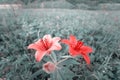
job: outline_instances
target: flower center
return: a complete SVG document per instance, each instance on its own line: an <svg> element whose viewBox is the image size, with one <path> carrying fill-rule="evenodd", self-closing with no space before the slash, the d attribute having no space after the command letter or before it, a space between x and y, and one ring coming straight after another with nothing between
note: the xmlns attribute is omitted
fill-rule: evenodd
<svg viewBox="0 0 120 80"><path fill-rule="evenodd" d="M41 42L44 49L47 50L49 49L49 47L46 41L46 39L44 42L42 38Z"/></svg>
<svg viewBox="0 0 120 80"><path fill-rule="evenodd" d="M83 44L83 42L79 41L77 41L77 43L74 48L75 50L79 50Z"/></svg>
<svg viewBox="0 0 120 80"><path fill-rule="evenodd" d="M47 50L51 47L52 43L53 42L49 42L46 38L45 40L42 39L41 41L43 50Z"/></svg>

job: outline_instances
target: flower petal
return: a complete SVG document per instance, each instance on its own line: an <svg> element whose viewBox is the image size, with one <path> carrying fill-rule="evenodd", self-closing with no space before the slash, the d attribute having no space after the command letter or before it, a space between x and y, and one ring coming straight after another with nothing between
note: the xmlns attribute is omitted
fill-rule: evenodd
<svg viewBox="0 0 120 80"><path fill-rule="evenodd" d="M49 35L45 35L43 38L43 41L45 45L45 46L49 48L52 44L52 39L51 35L47 34Z"/></svg>
<svg viewBox="0 0 120 80"><path fill-rule="evenodd" d="M49 51L56 50L61 50L62 49L61 45L57 42L55 43L53 43L49 50Z"/></svg>
<svg viewBox="0 0 120 80"><path fill-rule="evenodd" d="M69 52L71 56L75 57L79 55L79 53L75 51L72 47L69 47Z"/></svg>
<svg viewBox="0 0 120 80"><path fill-rule="evenodd" d="M40 39L34 43L40 46L42 46L42 39Z"/></svg>
<svg viewBox="0 0 120 80"><path fill-rule="evenodd" d="M45 51L45 48L43 44L42 39L40 39L34 43L29 45L28 48L29 49L34 49L40 51Z"/></svg>
<svg viewBox="0 0 120 80"><path fill-rule="evenodd" d="M70 41L66 39L62 39L61 42L66 44L69 45L70 45Z"/></svg>
<svg viewBox="0 0 120 80"><path fill-rule="evenodd" d="M31 49L40 50L40 46L36 45L38 44L32 43L34 44L30 44L28 47L28 49Z"/></svg>
<svg viewBox="0 0 120 80"><path fill-rule="evenodd" d="M54 43L60 41L62 39L59 37L54 37L52 40Z"/></svg>
<svg viewBox="0 0 120 80"><path fill-rule="evenodd" d="M87 54L93 52L93 49L91 47L87 46L82 46L80 49L80 53L85 54Z"/></svg>
<svg viewBox="0 0 120 80"><path fill-rule="evenodd" d="M90 64L90 59L88 55L82 55L87 64Z"/></svg>
<svg viewBox="0 0 120 80"><path fill-rule="evenodd" d="M75 44L77 44L77 40L75 36L71 35L70 36L70 43Z"/></svg>
<svg viewBox="0 0 120 80"><path fill-rule="evenodd" d="M50 43L52 40L52 39L51 35L47 34L49 35L45 35L43 38L43 41L46 41Z"/></svg>
<svg viewBox="0 0 120 80"><path fill-rule="evenodd" d="M40 62L45 55L47 53L44 51L36 51L35 56L36 61L39 62Z"/></svg>

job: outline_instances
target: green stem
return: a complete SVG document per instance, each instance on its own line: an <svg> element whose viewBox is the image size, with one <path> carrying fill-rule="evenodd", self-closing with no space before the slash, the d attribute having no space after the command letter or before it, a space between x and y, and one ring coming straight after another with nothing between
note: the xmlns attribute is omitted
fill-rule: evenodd
<svg viewBox="0 0 120 80"><path fill-rule="evenodd" d="M56 66L57 65L67 60L69 57L68 57L64 59L63 59L58 62L57 62Z"/></svg>
<svg viewBox="0 0 120 80"><path fill-rule="evenodd" d="M55 61L51 55L49 55L52 61L55 63Z"/></svg>

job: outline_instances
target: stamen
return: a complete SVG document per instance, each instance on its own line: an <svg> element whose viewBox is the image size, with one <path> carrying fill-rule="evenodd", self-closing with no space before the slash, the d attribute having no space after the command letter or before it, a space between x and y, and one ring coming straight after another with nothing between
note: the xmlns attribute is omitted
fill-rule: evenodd
<svg viewBox="0 0 120 80"><path fill-rule="evenodd" d="M79 50L77 49L81 49L80 48L83 44L83 42L79 41L77 41L77 43L74 49Z"/></svg>
<svg viewBox="0 0 120 80"><path fill-rule="evenodd" d="M44 41L43 41L46 48L47 50L49 46L48 47L48 42L46 38Z"/></svg>
<svg viewBox="0 0 120 80"><path fill-rule="evenodd" d="M45 42L44 42L42 38L41 42L44 49L45 50L47 50L48 49Z"/></svg>

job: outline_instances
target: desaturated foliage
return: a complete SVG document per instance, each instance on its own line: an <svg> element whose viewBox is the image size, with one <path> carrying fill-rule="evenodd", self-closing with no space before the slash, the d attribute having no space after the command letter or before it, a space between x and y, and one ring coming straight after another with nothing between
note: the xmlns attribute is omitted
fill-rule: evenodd
<svg viewBox="0 0 120 80"><path fill-rule="evenodd" d="M66 11L60 12L61 11L55 12L49 12L51 11L45 12L35 13L31 15L31 11L29 10L28 9L27 13L23 13L16 16L12 13L4 14L4 16L0 15L0 79L5 80L3 79L10 80L47 80L51 78L51 80L56 79L54 80L119 80L120 78L119 73L120 75L120 31L120 26L119 28L120 23L120 19L119 14L115 14L104 12L103 13L99 12L91 12L87 11L77 12L72 11L72 13ZM56 37L60 37L64 39L69 39L69 35L72 34L77 37L78 40L82 41L86 45L92 46L93 52L89 55L91 62L90 66L87 66L85 61L83 57L79 56L75 59L70 58L62 62L58 65L59 70L57 73L47 74L53 72L56 68L57 67L52 64L54 63L49 62L47 62L51 60L49 57L45 56L44 57L40 62L36 62L34 55L35 55L35 50L29 50L27 49L28 45L35 42L47 34L51 34L51 36ZM59 51L53 51L56 53L57 59L58 61L62 58L68 57L70 56L64 56L69 54L68 51L69 47L67 45L61 44L63 48ZM85 60L89 63L88 59ZM57 76L57 79L56 78L55 76ZM59 57L62 56L64 57Z"/></svg>

